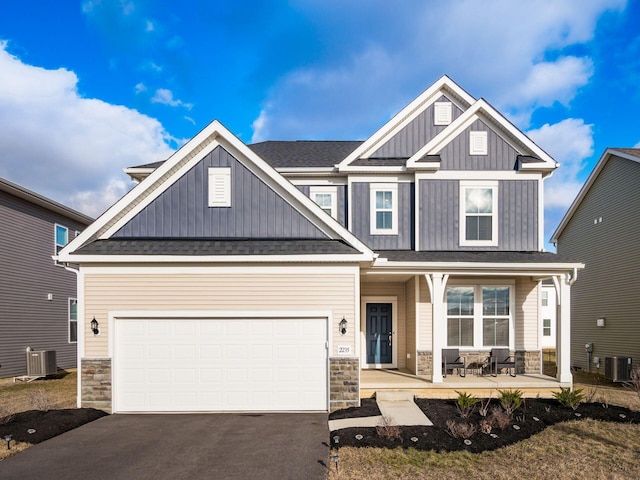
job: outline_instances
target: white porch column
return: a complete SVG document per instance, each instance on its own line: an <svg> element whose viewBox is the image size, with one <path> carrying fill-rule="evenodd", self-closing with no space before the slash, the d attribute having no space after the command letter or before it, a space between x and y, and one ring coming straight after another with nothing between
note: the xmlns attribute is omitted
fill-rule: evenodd
<svg viewBox="0 0 640 480"><path fill-rule="evenodd" d="M557 380L561 382L572 383L572 376L570 368L570 335L571 329L570 306L570 289L572 281L570 275L566 274L553 278L558 294L557 328L556 352L557 370Z"/></svg>
<svg viewBox="0 0 640 480"><path fill-rule="evenodd" d="M443 328L444 308L444 293L448 275L444 275L439 273L425 275L430 290L432 306L432 383L442 383L443 379L442 374L442 349L445 344L445 328Z"/></svg>

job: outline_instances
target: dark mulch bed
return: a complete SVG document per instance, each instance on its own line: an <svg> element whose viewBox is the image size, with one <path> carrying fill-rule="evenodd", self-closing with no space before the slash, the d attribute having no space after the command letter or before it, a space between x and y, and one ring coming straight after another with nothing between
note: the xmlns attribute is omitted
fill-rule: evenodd
<svg viewBox="0 0 640 480"><path fill-rule="evenodd" d="M433 450L438 452L464 450L475 453L497 449L523 440L543 430L548 426L565 421L575 421L587 418L603 421L640 424L640 412L617 406L605 406L599 403L581 403L575 411L562 406L554 399L525 399L523 406L514 413L512 424L503 430L494 428L490 434L482 433L478 430L470 439L471 445L466 445L463 439L455 438L448 433L446 424L447 420L472 423L477 427L482 418L477 411L468 419L462 419L456 409L455 400L417 399L416 403L432 422L433 426L400 427L400 438L391 440L381 437L375 428L348 428L331 432L330 444L334 446L371 447L393 448L398 447L422 450ZM374 399L362 399L362 407L340 410L330 414L330 419L337 419L381 415ZM500 407L496 400L492 400L490 409ZM335 435L339 437L338 445L334 440ZM361 435L362 439L357 439L355 435Z"/></svg>
<svg viewBox="0 0 640 480"><path fill-rule="evenodd" d="M88 408L52 410L47 411L31 410L15 414L10 422L0 426L0 440L4 439L5 435L12 435L12 440L34 444L39 443L95 420L107 415L104 411ZM29 433L29 430L35 430L35 433Z"/></svg>

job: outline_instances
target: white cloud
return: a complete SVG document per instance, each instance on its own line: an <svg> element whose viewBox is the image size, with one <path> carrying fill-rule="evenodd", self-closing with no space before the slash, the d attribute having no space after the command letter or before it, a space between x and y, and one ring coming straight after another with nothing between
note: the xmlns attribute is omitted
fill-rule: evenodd
<svg viewBox="0 0 640 480"><path fill-rule="evenodd" d="M146 85L144 83L140 82L141 83L136 84L134 88L135 88L135 93L138 94L145 92L147 89Z"/></svg>
<svg viewBox="0 0 640 480"><path fill-rule="evenodd" d="M184 102L178 99L174 99L171 90L167 89L157 89L154 96L151 98L151 102L156 103L162 104L174 107L182 107L186 108L190 110L193 106L192 104Z"/></svg>
<svg viewBox="0 0 640 480"><path fill-rule="evenodd" d="M131 186L121 170L126 167L165 159L173 152L168 143L173 140L158 121L124 106L112 105L97 99L83 98L77 91L78 78L73 72L65 69L49 70L29 65L7 52L7 42L0 42L0 144L2 148L1 176L90 215L96 215L105 209Z"/></svg>

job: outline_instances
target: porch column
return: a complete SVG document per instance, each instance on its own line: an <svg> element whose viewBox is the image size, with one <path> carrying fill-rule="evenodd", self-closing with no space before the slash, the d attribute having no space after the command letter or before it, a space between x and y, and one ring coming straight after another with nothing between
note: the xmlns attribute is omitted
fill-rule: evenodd
<svg viewBox="0 0 640 480"><path fill-rule="evenodd" d="M444 293L448 275L444 275L440 273L435 273L430 275L426 273L425 277L430 290L432 306L432 383L442 383L443 379L442 374L442 349L445 344L445 329L443 329L441 320L444 318Z"/></svg>
<svg viewBox="0 0 640 480"><path fill-rule="evenodd" d="M557 380L560 382L572 383L572 376L570 368L570 335L571 329L570 306L570 289L572 281L568 273L560 276L554 277L554 281L558 294L557 327L556 353L557 369Z"/></svg>

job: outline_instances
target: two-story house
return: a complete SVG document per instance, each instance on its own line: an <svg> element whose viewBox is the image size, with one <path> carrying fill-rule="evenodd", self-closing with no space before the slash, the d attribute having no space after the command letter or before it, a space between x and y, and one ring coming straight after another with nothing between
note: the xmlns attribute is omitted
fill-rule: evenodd
<svg viewBox="0 0 640 480"><path fill-rule="evenodd" d="M27 374L26 349L55 351L57 368L75 368L77 359L77 283L75 274L51 258L91 223L93 219L81 213L5 179L0 179L0 263L1 267L0 284L0 377L22 376Z"/></svg>
<svg viewBox="0 0 640 480"><path fill-rule="evenodd" d="M521 379L541 373L540 284L552 278L558 292L558 376L553 386L572 384L569 366L570 288L581 265L543 251L543 181L558 164L485 101L474 99L445 75L365 141L270 141L246 145L215 120L165 162L131 168L127 172L140 183L59 254L59 261L79 264L81 339L78 358L82 366L80 404L120 411L324 410L359 404L362 380L370 370L395 369L423 382L425 388L443 386L442 349L457 348L471 361L483 362L492 347L509 348Z"/></svg>

